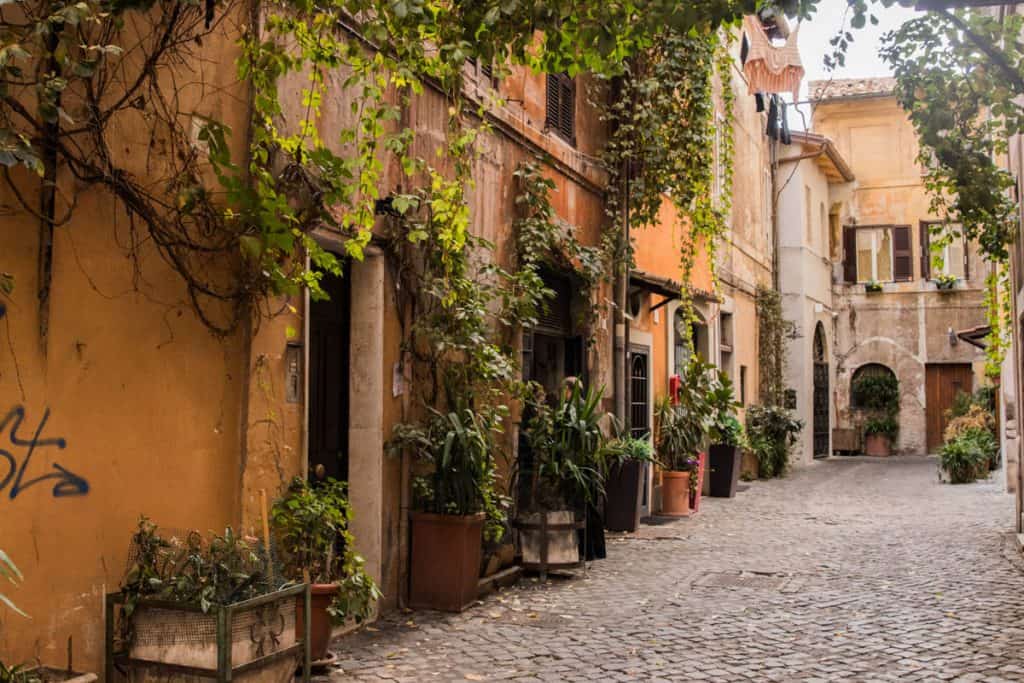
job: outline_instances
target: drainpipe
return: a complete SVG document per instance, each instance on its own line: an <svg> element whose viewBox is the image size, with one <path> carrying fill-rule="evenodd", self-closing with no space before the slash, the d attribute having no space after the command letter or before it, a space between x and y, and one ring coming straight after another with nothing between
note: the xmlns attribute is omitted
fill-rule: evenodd
<svg viewBox="0 0 1024 683"><path fill-rule="evenodd" d="M627 350L627 328L625 316L628 281L628 262L616 264L618 268L613 283L613 333L614 337L613 348L613 390L615 403L614 413L625 424L626 418L627 392L625 355ZM623 226L620 238L620 247L628 247L629 231L629 193L628 164L623 161Z"/></svg>

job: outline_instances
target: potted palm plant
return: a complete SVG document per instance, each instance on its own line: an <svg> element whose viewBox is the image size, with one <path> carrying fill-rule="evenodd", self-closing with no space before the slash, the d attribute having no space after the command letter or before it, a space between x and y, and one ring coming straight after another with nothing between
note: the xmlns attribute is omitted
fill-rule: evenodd
<svg viewBox="0 0 1024 683"><path fill-rule="evenodd" d="M717 497L735 497L741 467L742 449L745 440L743 428L736 416L735 411L741 404L735 400L733 385L729 377L720 371L712 384L708 399L713 409L713 422L711 428L711 443L708 454L710 473L710 482L709 495Z"/></svg>
<svg viewBox="0 0 1024 683"><path fill-rule="evenodd" d="M424 425L398 425L389 446L394 450L406 449L415 455L420 466L427 470L414 479L415 511L411 516L412 545L411 554L410 606L460 612L476 599L484 536L492 538L503 534L505 514L496 490L495 435L500 432L504 411L500 409L477 410L463 407L446 413L431 409Z"/></svg>
<svg viewBox="0 0 1024 683"><path fill-rule="evenodd" d="M528 410L531 415L525 426L525 435L533 457L531 472L518 474L528 478L529 497L517 520L524 567L545 570L552 567L576 565L580 560L581 545L585 556L602 556L603 526L594 508L605 490L599 458L604 441L600 425L605 416L598 408L604 391L585 390L580 382L572 381L554 406L547 405L542 391L533 392Z"/></svg>
<svg viewBox="0 0 1024 683"><path fill-rule="evenodd" d="M639 527L641 491L644 467L656 463L653 448L648 437L633 438L626 435L609 440L602 450L601 457L605 480L605 526L608 530L633 532Z"/></svg>
<svg viewBox="0 0 1024 683"><path fill-rule="evenodd" d="M274 503L270 515L275 537L287 577L294 582L307 582L311 584L310 632L311 656L315 663L327 660L332 623L343 623L350 618L360 623L371 616L380 593L374 581L364 570L364 559L355 552L354 540L350 532L351 510L348 500L346 484L329 478L322 482L311 483L307 479L296 477L282 497ZM301 600L297 605L297 624L304 624L304 604Z"/></svg>
<svg viewBox="0 0 1024 683"><path fill-rule="evenodd" d="M666 469L662 472L661 513L670 516L687 516L691 510L690 500L699 487L700 452L714 424L715 412L709 397L712 387L712 378L713 367L694 356L685 368L677 395L663 398L659 403L656 412L657 434L657 454Z"/></svg>

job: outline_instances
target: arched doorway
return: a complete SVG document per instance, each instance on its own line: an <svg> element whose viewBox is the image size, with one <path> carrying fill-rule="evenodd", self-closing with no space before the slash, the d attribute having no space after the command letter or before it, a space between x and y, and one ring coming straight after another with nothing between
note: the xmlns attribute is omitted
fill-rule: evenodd
<svg viewBox="0 0 1024 683"><path fill-rule="evenodd" d="M829 365L827 355L827 346L823 323L818 322L815 331L813 345L813 454L814 458L823 458L829 456L830 444L830 404Z"/></svg>

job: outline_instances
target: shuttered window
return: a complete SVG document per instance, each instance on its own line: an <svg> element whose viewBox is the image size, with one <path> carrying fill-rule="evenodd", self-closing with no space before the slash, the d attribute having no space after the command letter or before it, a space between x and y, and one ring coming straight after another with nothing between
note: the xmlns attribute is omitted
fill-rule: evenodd
<svg viewBox="0 0 1024 683"><path fill-rule="evenodd" d="M844 281L851 283L861 282L910 281L914 278L912 241L910 226L845 226L843 232L843 265Z"/></svg>
<svg viewBox="0 0 1024 683"><path fill-rule="evenodd" d="M551 74L547 75L546 110L546 127L553 130L570 143L575 145L575 80L563 72L562 74Z"/></svg>
<svg viewBox="0 0 1024 683"><path fill-rule="evenodd" d="M951 243L945 246L940 253L942 268L938 274L947 275L963 279L970 277L968 244L959 225L955 224L949 228L956 235ZM921 270L923 279L928 279L932 277L931 229L940 222L930 221L922 221L920 225L921 249Z"/></svg>

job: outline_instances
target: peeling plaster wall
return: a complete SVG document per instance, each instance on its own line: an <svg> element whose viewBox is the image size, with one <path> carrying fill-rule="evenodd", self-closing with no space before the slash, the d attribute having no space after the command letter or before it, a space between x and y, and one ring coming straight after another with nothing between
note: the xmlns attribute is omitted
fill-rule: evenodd
<svg viewBox="0 0 1024 683"><path fill-rule="evenodd" d="M895 372L900 382L900 432L897 447L899 453L923 453L926 449L925 373L928 363L973 363L976 387L980 384L983 353L965 343L951 344L948 332L985 324L982 287L989 268L980 259L975 245L970 245L970 277L956 293L939 294L921 272L919 221L934 220L916 159L918 148L914 129L892 96L879 96L855 99L825 101L814 110L814 131L832 139L857 176L857 187L840 218L843 225L907 225L911 226L914 281L885 284L883 293L866 295L863 285L842 283L841 246L835 268L836 345L835 350L837 427L856 427L859 416L849 408L850 381L855 370L865 363L883 363Z"/></svg>

